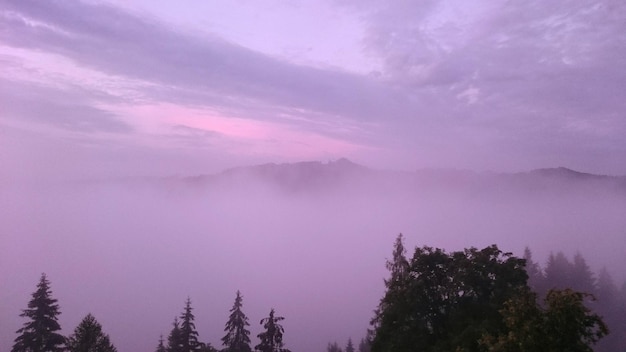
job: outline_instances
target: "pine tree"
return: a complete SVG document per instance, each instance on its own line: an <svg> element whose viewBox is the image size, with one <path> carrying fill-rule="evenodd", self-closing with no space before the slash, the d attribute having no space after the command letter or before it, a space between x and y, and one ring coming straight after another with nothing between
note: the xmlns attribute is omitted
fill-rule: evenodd
<svg viewBox="0 0 626 352"><path fill-rule="evenodd" d="M183 347L180 325L176 316L173 323L173 327L168 337L168 341L167 352L183 352L182 345Z"/></svg>
<svg viewBox="0 0 626 352"><path fill-rule="evenodd" d="M180 330L181 351L184 352L194 351L199 349L198 334L196 330L194 321L195 317L192 312L192 310L190 298L188 298L186 302L184 311L180 317L181 321Z"/></svg>
<svg viewBox="0 0 626 352"><path fill-rule="evenodd" d="M103 333L101 324L99 324L92 314L88 314L79 324L74 331L74 333L68 339L67 348L68 346L68 352L118 352L112 343L111 343L108 335Z"/></svg>
<svg viewBox="0 0 626 352"><path fill-rule="evenodd" d="M586 262L583 256L578 252L577 252L574 257L571 274L571 288L577 291L594 294L596 293L596 281L592 272Z"/></svg>
<svg viewBox="0 0 626 352"><path fill-rule="evenodd" d="M283 348L284 345L283 340L284 328L278 323L284 319L284 317L274 317L275 312L274 309L271 309L269 316L261 320L260 323L264 327L265 331L257 335L261 342L254 348L261 352L290 352L290 350Z"/></svg>
<svg viewBox="0 0 626 352"><path fill-rule="evenodd" d="M327 352L343 352L341 348L336 341L332 343L328 343L327 348Z"/></svg>
<svg viewBox="0 0 626 352"><path fill-rule="evenodd" d="M534 262L532 258L532 252L527 246L524 251L524 255L523 257L526 262L525 268L528 275L528 284L532 290L536 292L539 296L543 296L547 292L547 288L545 286L545 278L541 269L538 263Z"/></svg>
<svg viewBox="0 0 626 352"><path fill-rule="evenodd" d="M358 348L358 351L361 352L371 352L371 345L368 338L362 338L360 341ZM371 335L370 331L368 331L368 335Z"/></svg>
<svg viewBox="0 0 626 352"><path fill-rule="evenodd" d="M234 304L230 311L230 315L224 330L226 334L222 339L223 344L225 347L225 351L230 352L249 352L251 351L249 334L251 334L247 328L249 325L248 319L241 309L242 307L242 297L239 290L237 292Z"/></svg>
<svg viewBox="0 0 626 352"><path fill-rule="evenodd" d="M351 338L349 338L349 339L346 346L345 351L346 352L355 352L355 349Z"/></svg>
<svg viewBox="0 0 626 352"><path fill-rule="evenodd" d="M167 349L164 344L163 335L160 335L159 342L158 344L155 352L167 352Z"/></svg>
<svg viewBox="0 0 626 352"><path fill-rule="evenodd" d="M56 299L51 298L50 284L45 274L42 274L36 290L32 295L32 299L28 304L28 308L24 310L20 316L30 319L21 329L17 330L18 336L15 340L11 352L60 352L64 350L65 338L56 331L62 330L57 320L60 313L58 304Z"/></svg>

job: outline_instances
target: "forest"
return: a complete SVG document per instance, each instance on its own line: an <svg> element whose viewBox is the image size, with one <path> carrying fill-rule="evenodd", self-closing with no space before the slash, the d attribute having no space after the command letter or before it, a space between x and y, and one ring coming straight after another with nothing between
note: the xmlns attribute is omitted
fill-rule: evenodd
<svg viewBox="0 0 626 352"><path fill-rule="evenodd" d="M473 248L452 252L426 246L415 248L412 258L407 256L401 233L394 242L391 259L385 263L390 275L384 280L386 291L374 313L368 332L356 343L350 338L344 347L337 342L328 343L326 352L481 351L503 352L624 351L626 347L626 282L619 288L605 268L595 275L579 252L570 260L561 252L551 253L544 268L534 260L528 247L521 259L492 245L481 249ZM69 336L62 336L58 317L61 313L57 299L53 298L50 281L44 272L22 316L26 321L17 333L11 352L118 352L112 340L92 314L87 314ZM207 342L202 342L196 329L191 298L187 298L181 313L174 318L171 329L167 335L160 334L154 352L252 352L290 352L282 339L285 332L281 322L286 317L278 316L273 308L259 323L263 329L254 345L250 337L249 320L243 310L243 296L238 290L225 325L220 349Z"/></svg>

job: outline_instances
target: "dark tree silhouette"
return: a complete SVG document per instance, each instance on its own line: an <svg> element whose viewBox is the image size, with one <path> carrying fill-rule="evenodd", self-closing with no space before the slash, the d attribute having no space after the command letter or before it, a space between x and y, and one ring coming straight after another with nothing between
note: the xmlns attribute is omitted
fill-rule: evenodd
<svg viewBox="0 0 626 352"><path fill-rule="evenodd" d="M229 319L225 325L225 330L226 334L222 339L223 344L225 347L224 351L231 352L251 352L249 332L247 328L249 324L247 316L242 311L242 297L239 291L237 291L234 304L230 311Z"/></svg>
<svg viewBox="0 0 626 352"><path fill-rule="evenodd" d="M66 339L56 331L62 330L57 320L60 313L57 301L51 297L50 284L45 274L42 274L36 290L32 295L32 298L28 304L28 308L23 310L20 316L30 319L17 332L18 335L12 348L11 352L63 352Z"/></svg>
<svg viewBox="0 0 626 352"><path fill-rule="evenodd" d="M349 338L345 349L345 352L355 352L355 349L351 338Z"/></svg>
<svg viewBox="0 0 626 352"><path fill-rule="evenodd" d="M261 352L289 352L291 351L282 347L284 346L283 339L284 329L279 322L285 319L282 317L274 317L275 311L271 309L269 316L261 320L260 323L265 330L258 335L257 335L260 340L259 344L255 346L255 349Z"/></svg>
<svg viewBox="0 0 626 352"><path fill-rule="evenodd" d="M167 349L164 344L163 335L160 335L158 344L156 349L155 352L167 352Z"/></svg>
<svg viewBox="0 0 626 352"><path fill-rule="evenodd" d="M173 327L169 334L168 339L167 352L183 352L183 344L181 331L179 322L177 317L174 317Z"/></svg>
<svg viewBox="0 0 626 352"><path fill-rule="evenodd" d="M103 333L101 324L97 321L93 315L88 314L79 324L74 331L74 333L69 337L67 342L68 352L118 352L112 343L111 343L108 334Z"/></svg>
<svg viewBox="0 0 626 352"><path fill-rule="evenodd" d="M180 317L181 321L180 328L180 339L181 351L184 352L194 351L199 349L200 345L198 341L198 333L196 330L194 321L195 317L192 312L191 301L189 297L186 301L184 310Z"/></svg>
<svg viewBox="0 0 626 352"><path fill-rule="evenodd" d="M336 341L332 343L328 343L327 348L327 352L343 352L341 348Z"/></svg>

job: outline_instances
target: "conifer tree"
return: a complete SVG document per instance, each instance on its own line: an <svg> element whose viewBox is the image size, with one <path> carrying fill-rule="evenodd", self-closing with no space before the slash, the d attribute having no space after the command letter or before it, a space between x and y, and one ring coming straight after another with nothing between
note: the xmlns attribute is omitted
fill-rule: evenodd
<svg viewBox="0 0 626 352"><path fill-rule="evenodd" d="M67 348L68 346L68 352L118 352L112 343L111 343L108 335L103 333L101 324L97 321L93 315L89 314L79 323L74 332L68 339Z"/></svg>
<svg viewBox="0 0 626 352"><path fill-rule="evenodd" d="M184 312L180 315L181 322L180 329L180 333L181 351L186 352L198 350L200 346L198 340L198 333L196 330L194 321L195 317L192 312L192 310L190 298L188 298L186 302Z"/></svg>
<svg viewBox="0 0 626 352"><path fill-rule="evenodd" d="M167 352L183 352L182 346L183 347L181 331L179 322L177 317L174 317L173 327L168 337L168 341Z"/></svg>
<svg viewBox="0 0 626 352"><path fill-rule="evenodd" d="M24 310L20 316L30 319L17 331L18 335L12 348L11 352L60 352L64 350L65 338L56 331L62 330L57 320L60 313L58 304L56 299L51 298L50 284L45 274L42 274L36 290L32 295L32 298L28 304L28 308Z"/></svg>
<svg viewBox="0 0 626 352"><path fill-rule="evenodd" d="M229 319L225 325L225 330L226 334L222 339L223 344L225 347L225 351L230 352L251 352L249 332L247 328L249 324L247 316L242 311L242 297L239 290L237 291L234 304L230 311Z"/></svg>
<svg viewBox="0 0 626 352"><path fill-rule="evenodd" d="M260 344L256 345L255 349L261 352L290 352L290 350L283 348L284 345L283 340L284 328L278 323L284 319L284 317L274 317L275 311L271 309L269 316L261 320L260 323L264 328L266 330L257 335L260 340Z"/></svg>
<svg viewBox="0 0 626 352"><path fill-rule="evenodd" d="M163 335L160 335L159 341L155 352L167 352L167 349L164 344Z"/></svg>
<svg viewBox="0 0 626 352"><path fill-rule="evenodd" d="M346 346L345 351L346 352L355 352L355 349L351 338L349 338L349 339Z"/></svg>
<svg viewBox="0 0 626 352"><path fill-rule="evenodd" d="M327 348L327 352L343 352L341 348L336 341L332 343L328 343Z"/></svg>

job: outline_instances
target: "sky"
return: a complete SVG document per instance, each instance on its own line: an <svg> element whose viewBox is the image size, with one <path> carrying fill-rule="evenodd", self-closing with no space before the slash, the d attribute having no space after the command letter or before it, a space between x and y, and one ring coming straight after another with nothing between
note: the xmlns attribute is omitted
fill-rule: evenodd
<svg viewBox="0 0 626 352"><path fill-rule="evenodd" d="M61 305L63 333L68 334L88 312L93 313L120 351L153 351L160 333L166 335L188 296L193 302L201 339L217 346L237 289L242 291L253 337L261 331L258 322L272 307L285 317L286 347L303 352L323 351L329 342L359 341L383 292L384 264L397 233L404 233L408 247L427 245L453 250L496 243L520 255L528 245L543 264L551 251L564 250L569 257L581 250L595 272L606 265L620 283L624 281L624 194L591 191L544 195L516 189L494 197L477 192L380 195L339 193L290 197L261 189L207 191L202 189L94 181L208 174L238 166L346 158L374 169L409 170L436 168L513 172L560 166L595 174L626 175L626 2L619 0L494 1L364 0L62 1L0 0L0 351L8 350L23 320L18 317L44 270Z"/></svg>
<svg viewBox="0 0 626 352"><path fill-rule="evenodd" d="M347 158L372 167L406 170L435 167L501 171L523 171L544 167L564 166L587 172L616 175L626 174L626 123L623 112L625 107L626 7L621 1L527 1L523 2L459 1L248 1L172 2L158 1L1 1L0 6L0 107L0 160L4 166L0 176L7 180L200 174L218 171L228 167L260 163Z"/></svg>

